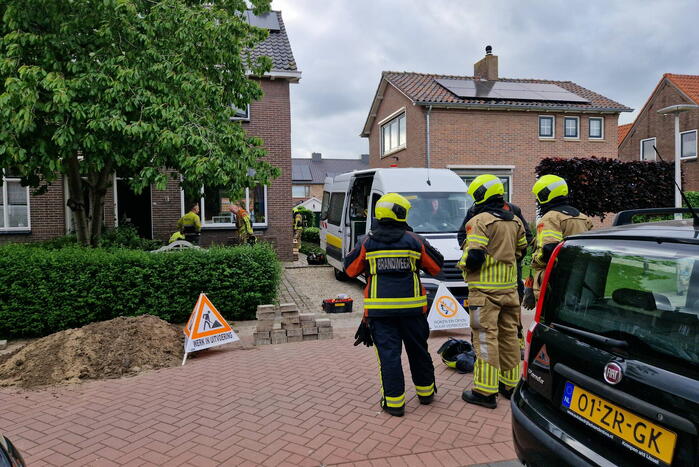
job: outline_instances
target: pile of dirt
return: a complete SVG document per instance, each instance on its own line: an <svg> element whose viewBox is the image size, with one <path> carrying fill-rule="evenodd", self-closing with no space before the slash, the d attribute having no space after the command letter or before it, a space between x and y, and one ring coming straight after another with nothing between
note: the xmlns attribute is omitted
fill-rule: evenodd
<svg viewBox="0 0 699 467"><path fill-rule="evenodd" d="M77 382L89 379L117 378L147 370L178 365L183 357L183 330L151 314L135 317L121 317L107 321L89 324L81 328L62 331L34 341L9 354L0 356L0 386L13 386L30 387Z"/></svg>

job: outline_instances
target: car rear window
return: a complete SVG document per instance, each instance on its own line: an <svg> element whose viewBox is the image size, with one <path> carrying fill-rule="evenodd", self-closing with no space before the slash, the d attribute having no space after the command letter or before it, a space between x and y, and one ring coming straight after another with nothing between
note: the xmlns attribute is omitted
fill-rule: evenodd
<svg viewBox="0 0 699 467"><path fill-rule="evenodd" d="M583 240L567 242L560 252L550 278L543 310L543 322L554 322L629 342L628 352L640 359L667 357L677 358L699 366L699 248L690 245L636 241Z"/></svg>

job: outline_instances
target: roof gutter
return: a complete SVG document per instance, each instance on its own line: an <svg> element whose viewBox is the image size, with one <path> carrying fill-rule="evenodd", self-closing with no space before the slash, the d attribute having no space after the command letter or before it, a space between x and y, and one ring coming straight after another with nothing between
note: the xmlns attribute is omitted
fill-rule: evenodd
<svg viewBox="0 0 699 467"><path fill-rule="evenodd" d="M302 76L302 72L298 71L270 71L264 73L263 78L269 78L273 80L278 79L285 79L293 83L298 83ZM253 74L248 72L248 77L260 78L258 76Z"/></svg>
<svg viewBox="0 0 699 467"><path fill-rule="evenodd" d="M609 108L599 107L587 109L578 109L567 106L529 106L531 107L516 106L509 104L488 104L466 103L450 103L423 101L416 101L415 104L420 106L442 108L458 108L469 109L492 110L538 111L561 111L575 113L598 113L602 112L609 113L632 112L634 109L626 108Z"/></svg>

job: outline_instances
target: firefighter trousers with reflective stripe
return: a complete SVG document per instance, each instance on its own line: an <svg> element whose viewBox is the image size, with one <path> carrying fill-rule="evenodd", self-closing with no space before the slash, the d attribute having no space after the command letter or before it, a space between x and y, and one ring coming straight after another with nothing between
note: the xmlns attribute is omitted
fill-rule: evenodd
<svg viewBox="0 0 699 467"><path fill-rule="evenodd" d="M432 359L428 351L429 326L425 315L417 315L392 318L371 318L369 322L378 359L382 397L388 407L402 407L405 403L405 384L401 361L402 346L405 345L408 357L411 374L418 396L428 396L434 393L434 384L435 380Z"/></svg>
<svg viewBox="0 0 699 467"><path fill-rule="evenodd" d="M498 383L502 382L507 387L514 387L519 380L520 352L517 330L520 319L520 307L516 287L509 290L485 291L481 289L469 288L469 308L473 347L477 357L476 363L474 367L474 389L484 394L493 394L498 392Z"/></svg>

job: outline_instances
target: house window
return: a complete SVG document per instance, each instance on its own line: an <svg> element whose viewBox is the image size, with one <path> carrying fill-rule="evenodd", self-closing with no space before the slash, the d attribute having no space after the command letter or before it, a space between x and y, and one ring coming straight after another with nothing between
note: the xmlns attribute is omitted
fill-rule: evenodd
<svg viewBox="0 0 699 467"><path fill-rule="evenodd" d="M381 127L381 152L382 156L389 154L405 147L406 145L406 117L404 112L385 123Z"/></svg>
<svg viewBox="0 0 699 467"><path fill-rule="evenodd" d="M29 193L28 187L22 187L20 178L0 170L0 175L2 184L0 187L0 231L25 231L30 230Z"/></svg>
<svg viewBox="0 0 699 467"><path fill-rule="evenodd" d="M579 138L579 117L564 117L564 137L567 138L575 138L573 139Z"/></svg>
<svg viewBox="0 0 699 467"><path fill-rule="evenodd" d="M230 106L235 110L235 115L230 119L233 120L250 121L250 104L247 104L245 108L241 109L233 105Z"/></svg>
<svg viewBox="0 0 699 467"><path fill-rule="evenodd" d="M539 116L539 138L555 138L555 116Z"/></svg>
<svg viewBox="0 0 699 467"><path fill-rule="evenodd" d="M306 198L310 197L310 186L306 185L292 185L292 197L295 198Z"/></svg>
<svg viewBox="0 0 699 467"><path fill-rule="evenodd" d="M243 206L249 213L251 222L254 227L267 227L267 187L262 185L245 190L245 195L241 200L231 199L227 194L225 189L213 187L204 187L201 198L185 199L185 204L183 210L188 210L195 202L199 202L200 208L200 217L203 226L210 227L230 228L236 227L234 215L229 211L232 204L242 200Z"/></svg>
<svg viewBox="0 0 699 467"><path fill-rule="evenodd" d="M604 121L602 117L589 117L589 130L588 135L589 139L604 139Z"/></svg>
<svg viewBox="0 0 699 467"><path fill-rule="evenodd" d="M640 160L645 161L656 161L656 155L654 149L655 144L656 146L656 138L649 138L641 140L640 145Z"/></svg>
<svg viewBox="0 0 699 467"><path fill-rule="evenodd" d="M692 131L681 132L681 159L689 159L697 157L697 130L690 130Z"/></svg>

